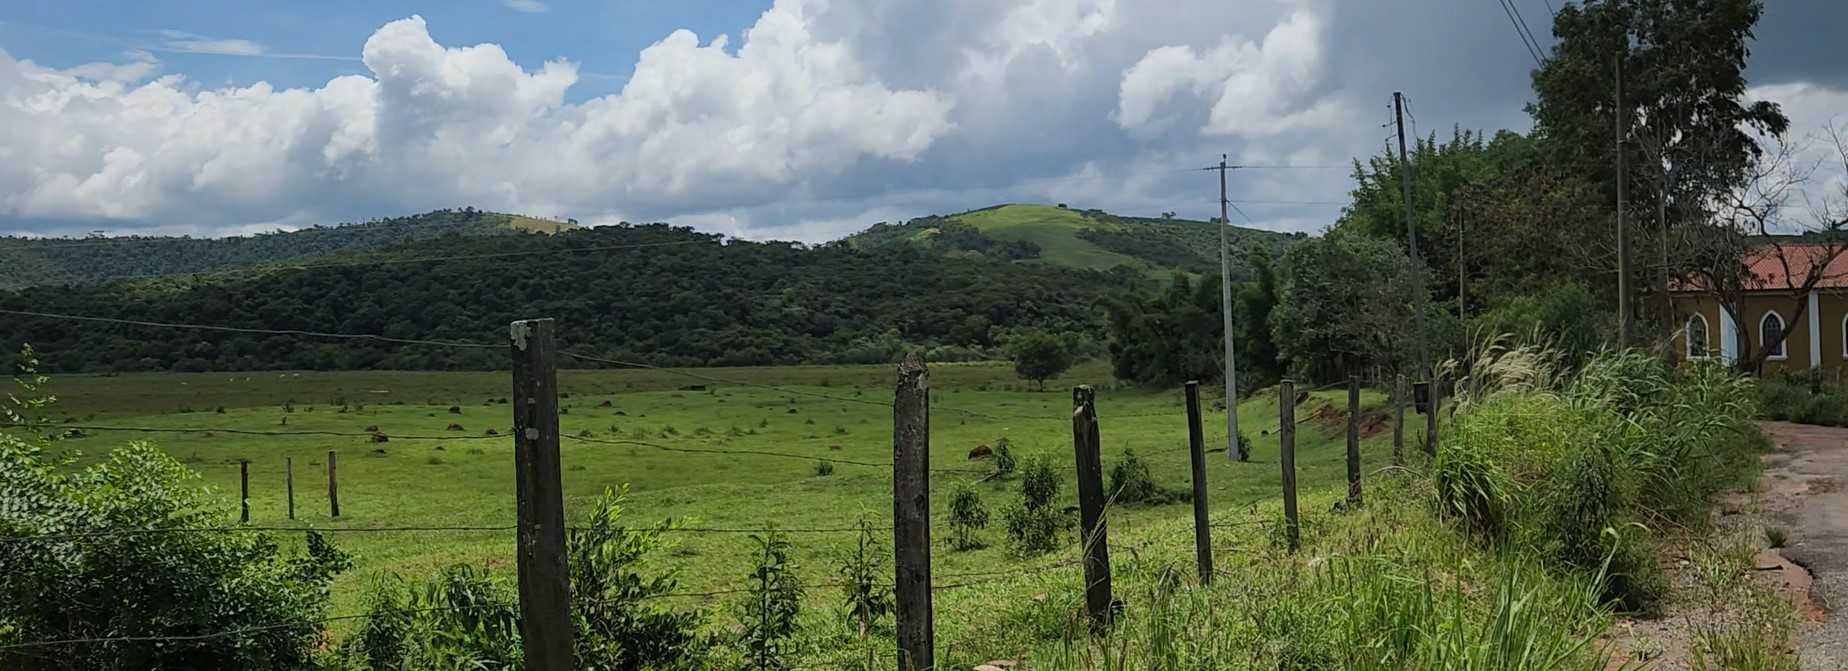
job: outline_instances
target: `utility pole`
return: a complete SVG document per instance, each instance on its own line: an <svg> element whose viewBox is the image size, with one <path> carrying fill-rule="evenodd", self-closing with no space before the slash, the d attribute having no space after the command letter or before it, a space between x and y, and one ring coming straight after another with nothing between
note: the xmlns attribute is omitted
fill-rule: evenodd
<svg viewBox="0 0 1848 671"><path fill-rule="evenodd" d="M1424 299L1424 267L1419 249L1412 197L1410 166L1406 152L1403 96L1401 92L1394 92L1395 120L1399 153L1399 177L1402 195L1402 213L1408 236L1409 254L1414 275L1413 280L1414 288ZM1425 344L1426 339L1422 300L1414 306L1414 326L1416 330L1416 347L1419 355L1418 374L1429 380L1433 377L1429 352Z"/></svg>
<svg viewBox="0 0 1848 671"><path fill-rule="evenodd" d="M1231 166L1227 165L1226 155L1222 153L1222 159L1217 167L1220 179L1220 198L1221 212L1219 230L1219 247L1221 286L1224 359L1224 381L1226 404L1227 444L1226 452L1229 460L1238 461L1246 457L1238 451L1238 438L1236 374L1230 277L1228 239L1229 219L1226 175Z"/></svg>
<svg viewBox="0 0 1848 671"><path fill-rule="evenodd" d="M1620 347L1626 347L1631 343L1632 319L1628 252L1624 220L1625 206L1625 190L1624 141L1626 112L1624 108L1623 84L1624 76L1624 53L1619 51L1614 62L1615 88L1615 132L1614 143L1616 150L1616 246L1618 279L1617 284L1619 317L1618 342Z"/></svg>

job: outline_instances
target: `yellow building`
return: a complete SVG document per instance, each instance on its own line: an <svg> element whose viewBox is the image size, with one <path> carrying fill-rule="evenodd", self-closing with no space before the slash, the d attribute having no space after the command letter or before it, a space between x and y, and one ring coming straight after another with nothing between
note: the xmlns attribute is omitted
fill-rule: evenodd
<svg viewBox="0 0 1848 671"><path fill-rule="evenodd" d="M1764 358L1763 374L1821 368L1832 373L1848 368L1848 275L1848 254L1838 254L1820 245L1786 244L1758 249L1749 262L1753 274L1735 310L1726 309L1696 282L1684 282L1674 290L1677 313L1683 321L1675 340L1676 351L1685 359L1716 357L1728 365L1771 344L1771 353ZM1810 291L1801 291L1810 272L1824 273Z"/></svg>

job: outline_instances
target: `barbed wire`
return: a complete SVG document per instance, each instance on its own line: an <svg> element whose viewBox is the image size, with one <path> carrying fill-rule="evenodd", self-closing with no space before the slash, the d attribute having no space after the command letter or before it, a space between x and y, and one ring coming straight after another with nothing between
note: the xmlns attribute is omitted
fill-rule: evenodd
<svg viewBox="0 0 1848 671"><path fill-rule="evenodd" d="M223 428L124 426L118 425L64 424L52 422L35 424L34 423L0 423L0 428L24 428L36 430L73 430L106 432L110 431L140 433L190 433L242 435L274 437L349 437L370 439L382 436L390 440L446 441L457 440L506 440L512 436L490 435L449 435L437 436L392 434L382 431L349 432L326 430L282 430L278 431Z"/></svg>
<svg viewBox="0 0 1848 671"><path fill-rule="evenodd" d="M5 309L0 309L0 314L39 318L114 324L148 327L264 335L278 335L335 339L376 341L390 343L462 348L491 349L503 346L459 341L444 341L393 337L375 334L351 334L293 329L275 329L208 325L154 321Z"/></svg>

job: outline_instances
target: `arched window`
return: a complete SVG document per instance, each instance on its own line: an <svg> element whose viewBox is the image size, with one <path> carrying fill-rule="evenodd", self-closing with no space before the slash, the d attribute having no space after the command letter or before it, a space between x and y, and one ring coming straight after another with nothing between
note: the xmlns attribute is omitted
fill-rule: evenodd
<svg viewBox="0 0 1848 671"><path fill-rule="evenodd" d="M1686 358L1691 359L1703 358L1709 356L1709 337L1708 324L1703 315L1696 314L1690 317L1686 326L1685 338L1686 342ZM1845 351L1848 351L1848 344L1845 344Z"/></svg>
<svg viewBox="0 0 1848 671"><path fill-rule="evenodd" d="M1785 322L1777 312L1771 311L1765 314L1760 323L1760 347L1768 349L1767 359L1787 359L1787 352L1784 340L1784 330Z"/></svg>

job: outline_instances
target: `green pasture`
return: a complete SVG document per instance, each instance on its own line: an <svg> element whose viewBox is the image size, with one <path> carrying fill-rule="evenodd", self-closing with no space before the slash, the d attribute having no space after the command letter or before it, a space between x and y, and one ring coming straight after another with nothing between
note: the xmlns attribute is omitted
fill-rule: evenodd
<svg viewBox="0 0 1848 671"><path fill-rule="evenodd" d="M226 514L235 519L240 460L250 461L252 526L302 525L347 530L416 526L497 526L513 524L515 514L507 372L265 372L56 377L49 390L59 397L53 418L79 425L191 429L177 434L89 430L58 445L87 462L131 441L148 440L188 464L224 497ZM619 443L564 440L562 451L568 514L585 515L604 491L629 487L624 519L638 526L672 518L693 529L791 529L801 571L816 582L831 580L835 557L855 540L851 533L803 533L798 529L849 527L862 518L883 526L892 516L890 468L837 463L831 475L818 475L817 463L825 459L890 463L892 366L561 372L563 434ZM1148 461L1156 481L1175 490L1188 488L1185 414L1180 389L1151 390L1111 385L1104 365L1088 364L1034 392L1004 364L945 364L932 366L932 455L935 516L933 566L940 575L1001 571L1071 559L1076 545L1036 558L1015 558L1007 548L998 513L1019 498L1017 480L990 480L977 485L998 522L983 534L988 548L957 552L946 546L947 491L956 482L981 480L989 462L968 460L969 449L1007 438L1020 460L1044 456L1068 476L1060 496L1075 505L1069 387L1096 382L1105 470L1131 449ZM383 531L335 533L337 545L355 556L355 568L336 581L333 613L357 613L365 583L389 571L414 577L458 561L512 572L513 532ZM1209 455L1209 496L1218 522L1269 520L1279 491L1276 392L1266 389L1240 405L1240 425L1255 445L1251 463L1233 463L1222 451ZM656 562L680 571L683 592L738 587L749 572L750 539L744 534L682 532ZM1344 479L1344 391L1318 392L1299 409L1298 477L1307 491L1333 488ZM1109 517L1113 544L1159 543L1176 553L1192 546L1185 527L1189 505L1116 508ZM1379 395L1363 397L1376 422L1363 450L1368 474L1389 463L1390 427ZM330 518L326 495L326 457L337 451L341 518ZM364 437L246 435L230 431L331 431L364 434L375 427L389 442ZM1209 406L1205 428L1209 450L1225 447L1224 415ZM294 460L296 520L286 517L284 459ZM810 600L825 607L839 598L833 590L815 589ZM737 452L726 454L668 452L649 445ZM946 612L976 601L945 595ZM1219 551L1236 556L1242 549L1229 539ZM1308 518L1328 513L1325 507L1305 506ZM787 459L750 451L792 453Z"/></svg>

